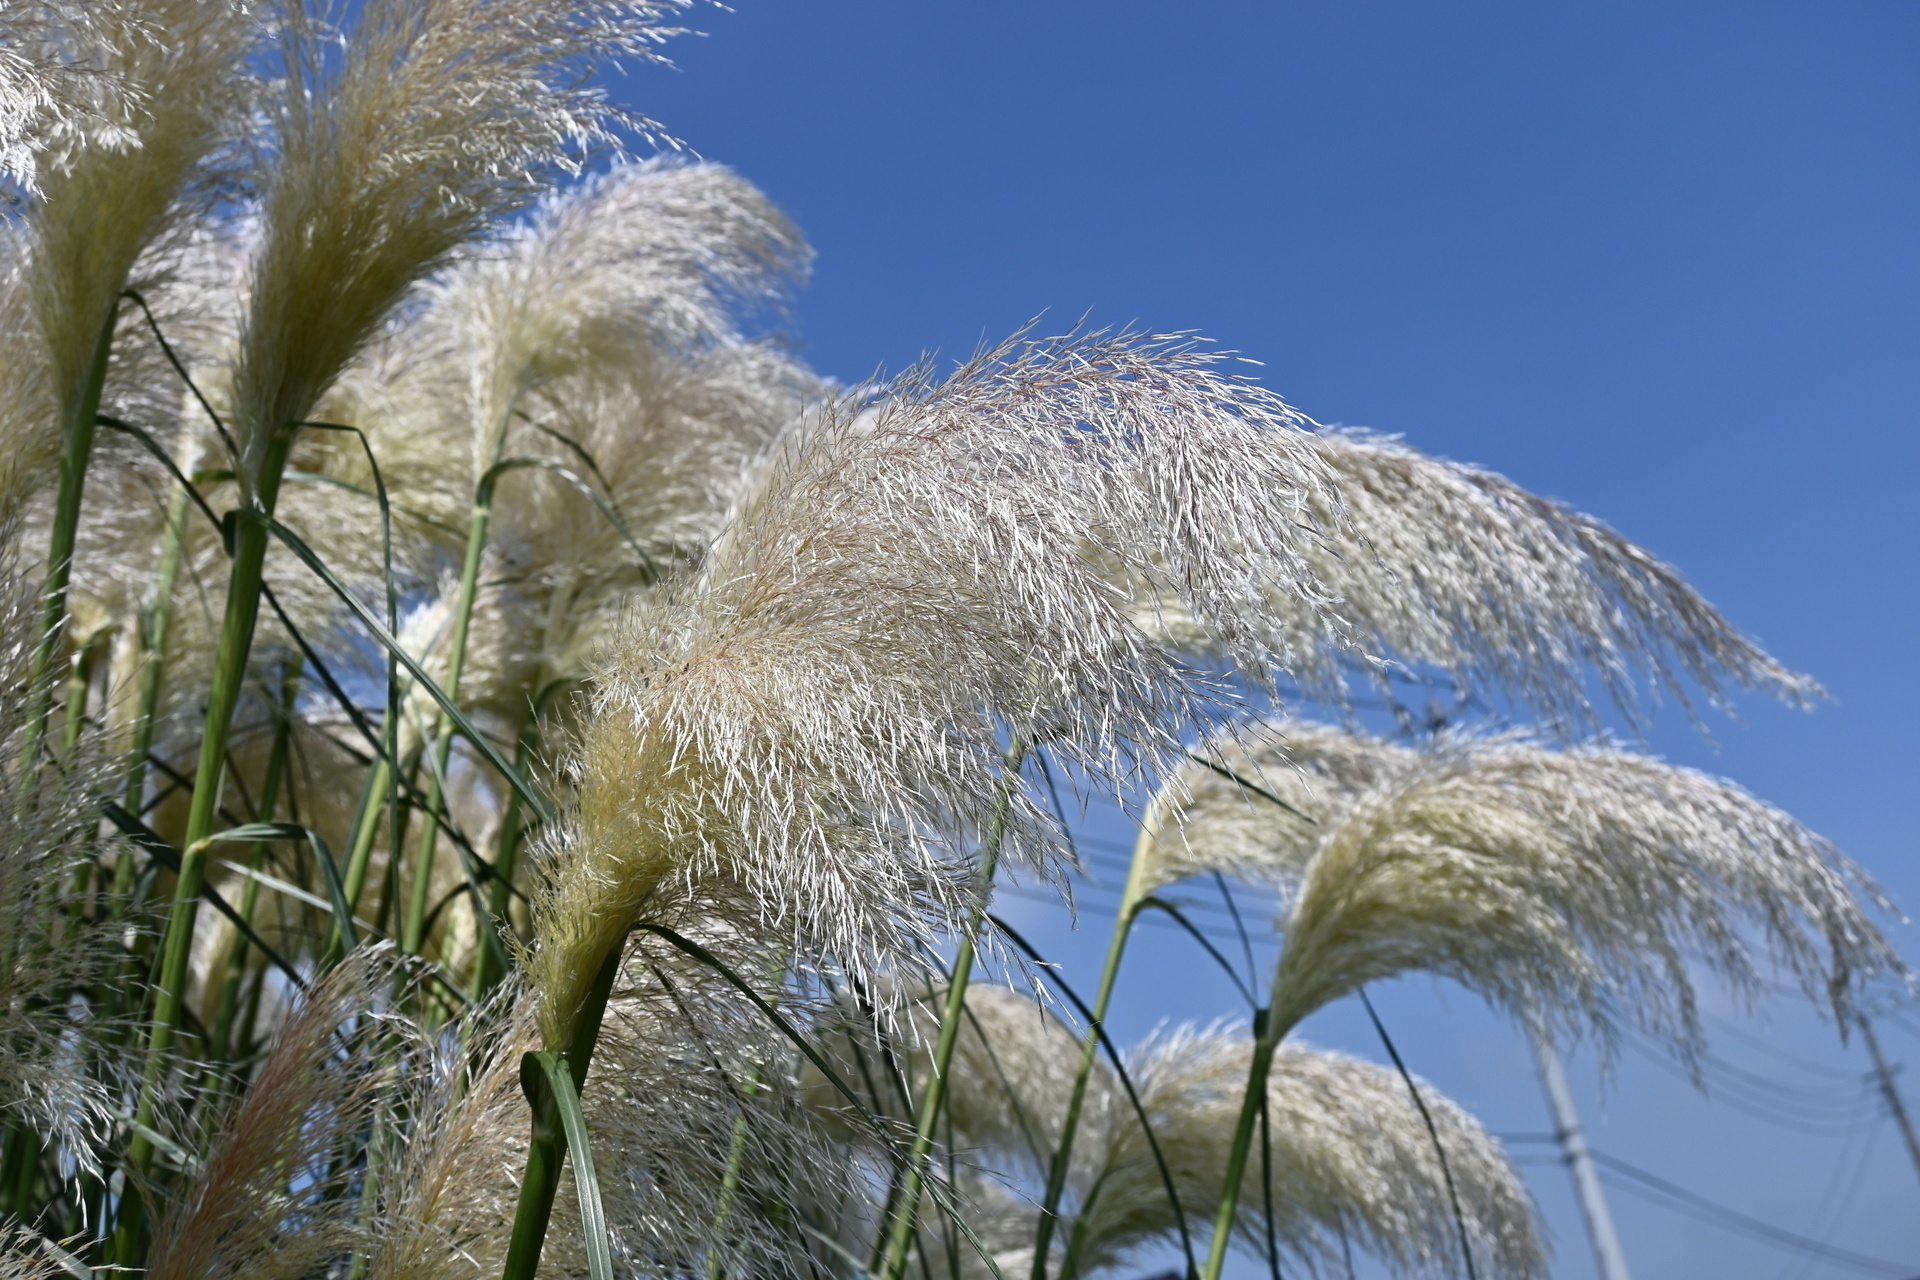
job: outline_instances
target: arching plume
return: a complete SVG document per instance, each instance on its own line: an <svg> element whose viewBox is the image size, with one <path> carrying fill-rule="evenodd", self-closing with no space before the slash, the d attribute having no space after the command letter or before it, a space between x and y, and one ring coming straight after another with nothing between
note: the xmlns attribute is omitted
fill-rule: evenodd
<svg viewBox="0 0 1920 1280"><path fill-rule="evenodd" d="M869 414L835 405L778 444L755 496L744 504L696 580L642 613L603 673L579 758L574 815L547 847L532 967L548 1043L563 1044L594 972L668 880L737 885L808 953L829 949L857 966L874 953L903 954L924 910L951 921L960 888L950 857L1004 814L1011 854L1041 857L1050 826L1036 808L994 776L1006 732L1035 737L1108 777L1165 748L1218 691L1136 628L1094 556L1121 561L1173 589L1259 672L1294 657L1271 648L1270 592L1290 589L1311 602L1316 590L1296 550L1303 495L1325 482L1283 403L1213 371L1214 359L1181 342L1130 335L1092 335L985 351L943 383L918 369Z"/></svg>
<svg viewBox="0 0 1920 1280"><path fill-rule="evenodd" d="M1872 979L1906 972L1862 904L1887 905L1875 886L1830 843L1726 781L1603 745L1558 752L1522 736L1447 736L1421 751L1316 726L1279 722L1207 745L1204 753L1307 812L1315 826L1195 764L1171 785L1150 840L1168 875L1218 867L1281 884L1290 898L1272 1016L1284 1026L1363 984L1412 968L1449 976L1541 1030L1592 1028L1605 1038L1626 1021L1689 1051L1699 1038L1689 960L1698 962L1748 997L1776 967L1845 1025Z"/></svg>
<svg viewBox="0 0 1920 1280"><path fill-rule="evenodd" d="M22 475L43 473L62 454L68 423L82 409L103 333L129 285L152 291L171 275L192 219L209 198L217 177L206 162L237 133L252 90L244 62L260 31L252 17L231 0L115 0L96 5L51 4L41 35L46 56L71 70L72 77L118 88L103 94L96 110L36 137L33 182L38 192L23 213L29 244L24 258L41 361L46 365L46 412L35 428L4 442ZM114 377L121 388L146 391L143 365Z"/></svg>
<svg viewBox="0 0 1920 1280"><path fill-rule="evenodd" d="M1462 1276L1458 1223L1431 1137L1399 1073L1343 1055L1291 1044L1277 1056L1268 1084L1274 1229L1287 1266L1337 1266L1344 1236L1408 1276ZM1000 987L971 987L953 1068L950 1111L963 1211L1007 1275L1026 1274L1039 1210L1019 1187L1044 1176L1061 1131L1079 1055L1079 1037L1031 1000ZM1089 1082L1062 1225L1054 1239L1055 1274L1088 1276L1123 1265L1142 1247L1172 1243L1179 1224L1140 1120L1117 1075L1103 1060ZM1202 1231L1217 1199L1245 1083L1251 1042L1243 1033L1182 1029L1157 1035L1127 1055L1128 1067L1193 1231ZM1522 1278L1546 1274L1529 1198L1499 1143L1429 1084L1418 1083L1445 1150L1480 1275ZM919 1017L889 1038L908 1080L924 1086L930 1023ZM1265 1255L1265 1193L1257 1173L1243 1184L1239 1237L1245 1250ZM854 1080L887 1078L871 1024L855 1023L843 1053L865 1053L867 1070L849 1057L840 1074ZM847 1108L816 1074L812 1096L823 1109L845 1115ZM905 1121L901 1103L883 1085L870 1105ZM967 1275L986 1275L986 1268L963 1246ZM938 1215L927 1213L927 1232L940 1231Z"/></svg>
<svg viewBox="0 0 1920 1280"><path fill-rule="evenodd" d="M1301 554L1337 605L1328 611L1297 611L1278 598L1274 610L1303 660L1293 671L1308 694L1343 702L1349 680L1330 641L1357 635L1365 652L1441 669L1465 691L1513 699L1564 733L1592 728L1598 713L1587 697L1588 681L1596 681L1614 707L1637 721L1663 692L1686 701L1692 688L1721 706L1730 687L1757 689L1803 705L1821 693L1818 684L1783 667L1718 613L1674 569L1594 518L1528 492L1496 473L1423 455L1391 438L1355 431L1319 430L1311 448L1335 480L1310 522L1319 536L1303 541ZM1139 610L1144 626L1204 650L1218 643L1175 604L1148 595Z"/></svg>

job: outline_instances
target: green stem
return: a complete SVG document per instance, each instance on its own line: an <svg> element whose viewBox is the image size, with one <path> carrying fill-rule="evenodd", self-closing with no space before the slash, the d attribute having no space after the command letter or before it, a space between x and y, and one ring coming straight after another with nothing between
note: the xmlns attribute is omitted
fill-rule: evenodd
<svg viewBox="0 0 1920 1280"><path fill-rule="evenodd" d="M983 849L973 904L956 955L914 1139L907 1158L906 1172L881 1271L884 1280L903 1280L916 1232L919 1205L925 1186L926 1166L947 1092L950 1069L964 1015L965 998L976 953L974 939L985 916L1013 794L1026 749L1024 741L1014 741L999 789L996 812Z"/></svg>
<svg viewBox="0 0 1920 1280"><path fill-rule="evenodd" d="M273 822L288 756L293 718L298 692L298 671L290 662L282 677L282 699L256 817L261 822ZM231 1035L244 982L248 942L246 935L237 930L226 955L219 1013L213 1030L210 1056L215 1063L228 1062L232 1042ZM248 877L242 891L240 915L247 924L252 925L260 888L258 880ZM258 873L266 859L267 845L263 842L254 844L248 868Z"/></svg>
<svg viewBox="0 0 1920 1280"><path fill-rule="evenodd" d="M1071 1164L1072 1152L1093 1066L1098 1054L1101 1033L1131 929L1149 889L1146 880L1153 834L1144 827L1137 841L1087 1030L1081 1048L1081 1055L1057 1147L1052 1159L1037 1227L1032 1272L1033 1280L1046 1280L1050 1248ZM1070 1280L1076 1252L1070 1242L1068 1258L1063 1262L1062 1280Z"/></svg>
<svg viewBox="0 0 1920 1280"><path fill-rule="evenodd" d="M30 793L50 714L53 692L46 679L66 621L66 600L84 488L119 308L116 296L100 328L86 376L65 423L65 446L60 463L58 486L49 538L47 567L43 590L39 641L32 659L28 680L29 709L22 749L18 804L24 804Z"/></svg>
<svg viewBox="0 0 1920 1280"><path fill-rule="evenodd" d="M146 783L163 674L165 649L170 623L174 590L183 559L188 499L186 486L176 484L169 502L166 532L152 600L140 628L142 652L141 692L132 727L129 761L122 803L127 812L139 817L144 811ZM116 919L124 916L137 867L136 851L130 846L123 850L116 866L112 899ZM182 440L179 460L184 468L189 459L190 441Z"/></svg>
<svg viewBox="0 0 1920 1280"><path fill-rule="evenodd" d="M502 1280L534 1280L567 1148L557 1108L550 1090L542 1089L532 1102L531 1139ZM564 1052L576 1090L583 1088L607 1003L624 955L624 940L607 954L576 1020L572 1039Z"/></svg>
<svg viewBox="0 0 1920 1280"><path fill-rule="evenodd" d="M232 520L233 554L225 612L216 651L197 769L170 914L162 935L162 960L153 998L147 1049L135 1118L141 1126L152 1128L184 997L194 929L204 877L209 840L217 813L233 718L241 696L258 613L269 534L263 521ZM280 430L268 444L253 497L259 511L271 515L294 438L291 430ZM145 1217L144 1203L130 1180L116 1237L116 1260L127 1266L138 1264ZM155 1152L152 1142L137 1128L129 1148L129 1161L140 1176L150 1172Z"/></svg>
<svg viewBox="0 0 1920 1280"><path fill-rule="evenodd" d="M1263 1112L1271 1066L1277 1047L1293 1023L1273 1021L1268 1010L1255 1015L1255 1041L1247 1085L1230 1152L1219 1202L1216 1211L1207 1259L1199 1280L1218 1280L1225 1260L1246 1167L1251 1152L1254 1132Z"/></svg>
<svg viewBox="0 0 1920 1280"><path fill-rule="evenodd" d="M369 871L372 852L378 833L380 818L385 811L393 777L392 754L395 747L394 733L386 734L386 753L378 756L368 770L354 819L353 836L343 877L343 895L350 908L357 913ZM335 923L320 961L320 968L325 969L337 964L345 953L346 940Z"/></svg>
<svg viewBox="0 0 1920 1280"><path fill-rule="evenodd" d="M509 789L496 850L493 879L490 890L489 910L495 919L501 921L503 937L511 935L510 916L513 877L521 835L521 803L518 791ZM470 995L477 1001L486 995L505 975L492 947L483 946L478 949ZM524 723L518 738L514 763L517 770L527 771L537 750L539 731L537 714Z"/></svg>
<svg viewBox="0 0 1920 1280"><path fill-rule="evenodd" d="M442 782L451 761L452 724L443 712L436 718L435 765L428 780L428 794L416 856L413 882L402 937L402 951L416 956L422 948L425 920L431 896L432 871L444 801ZM491 471L476 490L449 646L445 691L450 702L458 697L480 567L487 539L494 488Z"/></svg>
<svg viewBox="0 0 1920 1280"><path fill-rule="evenodd" d="M721 1246L738 1194L742 1179L741 1174L750 1133L750 1123L744 1108L735 1118L727 1162L723 1175L720 1198L709 1240L705 1273L706 1280L724 1280L724 1266ZM750 1098L758 1092L760 1080L760 1067L756 1065L746 1079L746 1097Z"/></svg>

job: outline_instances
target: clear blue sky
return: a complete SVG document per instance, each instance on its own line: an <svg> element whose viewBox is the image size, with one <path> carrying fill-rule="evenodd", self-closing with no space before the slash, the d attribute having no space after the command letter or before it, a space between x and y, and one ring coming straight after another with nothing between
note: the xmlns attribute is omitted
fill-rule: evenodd
<svg viewBox="0 0 1920 1280"><path fill-rule="evenodd" d="M1421 449L1486 465L1603 517L1671 561L1782 658L1826 682L1837 700L1809 716L1754 702L1715 726L1717 753L1670 713L1652 737L1667 756L1729 775L1836 839L1910 908L1920 903L1920 752L1915 745L1920 362L1920 6L1913 3L1351 3L739 0L736 13L700 12L707 38L675 42L679 72L634 68L618 95L761 185L799 221L821 254L797 318L805 355L821 370L849 381L936 348L955 355L1036 315L1198 330L1266 364L1266 382L1315 418L1403 433ZM1857 1080L1866 1060L1800 1010L1783 1005L1715 1040L1721 1055L1767 1082L1708 1098L1630 1052L1603 1096L1587 1058L1575 1070L1600 1148L1730 1208L1920 1272L1920 1182ZM1504 1133L1547 1128L1521 1040L1463 993L1414 980L1381 992L1381 1007L1412 1063ZM1640 1280L1895 1274L1811 1261L1621 1193L1613 1195L1627 1251ZM1136 957L1119 1022L1124 1040L1165 1019L1232 1014L1233 1002L1178 939L1157 935ZM1106 932L1093 890L1075 934L1061 913L1009 897L1004 902L1088 983ZM1558 1168L1529 1169L1566 1278L1593 1270ZM1307 1028L1310 1038L1380 1056L1357 1011L1339 1007ZM1920 1066L1920 1039L1889 1025L1887 1048Z"/></svg>

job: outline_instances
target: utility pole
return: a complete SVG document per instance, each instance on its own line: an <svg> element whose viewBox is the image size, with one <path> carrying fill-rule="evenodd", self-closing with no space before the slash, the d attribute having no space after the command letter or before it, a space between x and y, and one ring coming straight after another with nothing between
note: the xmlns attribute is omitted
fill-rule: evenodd
<svg viewBox="0 0 1920 1280"><path fill-rule="evenodd" d="M1558 1053L1547 1039L1537 1036L1530 1036L1543 1089L1561 1149L1584 1219L1601 1280L1632 1280L1601 1184Z"/></svg>
<svg viewBox="0 0 1920 1280"><path fill-rule="evenodd" d="M1920 1140L1916 1139L1915 1131L1903 1099L1896 1086L1894 1075L1883 1054L1872 1026L1866 1016L1859 1017L1859 1027L1873 1062L1879 1084L1891 1114L1903 1137L1917 1174L1920 1174Z"/></svg>

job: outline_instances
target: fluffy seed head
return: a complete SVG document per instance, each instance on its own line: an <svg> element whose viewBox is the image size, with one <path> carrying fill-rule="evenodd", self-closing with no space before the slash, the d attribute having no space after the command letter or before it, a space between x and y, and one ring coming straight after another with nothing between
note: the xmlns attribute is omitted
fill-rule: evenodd
<svg viewBox="0 0 1920 1280"><path fill-rule="evenodd" d="M1316 536L1302 544L1311 571L1338 603L1333 611L1290 609L1278 598L1274 610L1303 660L1293 671L1307 693L1340 703L1349 688L1332 640L1356 634L1366 652L1445 670L1462 689L1511 697L1564 733L1592 727L1597 717L1586 690L1596 680L1614 706L1636 720L1663 691L1686 701L1690 684L1720 706L1730 686L1758 689L1803 704L1821 694L1817 683L1787 670L1729 623L1669 566L1593 518L1531 493L1495 473L1422 455L1395 440L1363 432L1322 430L1311 435L1311 449L1336 482L1309 502L1338 498L1339 508L1317 507L1311 513ZM1143 623L1203 649L1218 643L1179 608L1147 595ZM1325 634L1334 617L1342 630Z"/></svg>
<svg viewBox="0 0 1920 1280"><path fill-rule="evenodd" d="M1594 1029L1605 1039L1629 1021L1689 1052L1700 1039L1689 961L1702 963L1742 995L1755 995L1768 968L1782 970L1845 1025L1869 982L1906 971L1862 904L1887 905L1875 886L1830 843L1728 782L1607 746L1556 751L1522 736L1448 736L1421 751L1321 727L1282 722L1207 749L1243 776L1276 786L1318 822L1313 826L1195 765L1179 782L1186 798L1165 803L1154 841L1169 870L1230 869L1279 883L1292 898L1275 985L1274 1017L1283 1027L1363 984L1412 968L1450 976L1543 1031Z"/></svg>
<svg viewBox="0 0 1920 1280"><path fill-rule="evenodd" d="M26 205L24 266L48 397L39 430L7 442L24 474L42 470L60 453L66 422L78 411L101 332L130 284L151 291L171 274L189 216L203 201L208 156L235 131L251 90L243 64L257 29L245 10L227 0L114 0L95 6L49 5L43 49L79 79L119 85L121 91L105 95L97 112L71 126L54 129L36 140L34 183L39 194Z"/></svg>
<svg viewBox="0 0 1920 1280"><path fill-rule="evenodd" d="M1342 1234L1407 1275L1465 1275L1452 1202L1431 1138L1398 1073L1340 1054L1289 1043L1276 1055L1268 1085L1275 1234L1282 1248L1312 1269L1339 1262ZM1029 998L995 986L970 988L949 1085L952 1144L966 1216L1007 1275L1029 1266L1038 1206L1020 1188L1043 1183L1060 1135L1079 1058L1080 1037ZM1128 1068L1193 1229L1201 1232L1216 1203L1248 1075L1251 1041L1242 1033L1184 1028L1156 1036L1127 1055ZM1093 1274L1122 1265L1142 1247L1170 1242L1178 1222L1138 1116L1114 1070L1101 1059L1091 1073L1054 1249L1081 1235L1080 1273ZM1449 1100L1422 1081L1420 1091L1438 1130L1475 1253L1476 1273L1518 1278L1546 1273L1528 1196L1499 1143ZM883 1081L873 1105L909 1124L913 1113L885 1088L887 1078L871 1023L846 1036L847 1051L865 1052L868 1070L851 1059L840 1070L844 1078ZM891 1037L908 1080L924 1084L936 1017L927 1001ZM1258 1146L1243 1187L1238 1229L1243 1248L1263 1255L1265 1194ZM838 1097L816 1082L816 1104L844 1112ZM940 1231L937 1212L928 1210L927 1231ZM985 1275L985 1267L969 1261L968 1274Z"/></svg>
<svg viewBox="0 0 1920 1280"><path fill-rule="evenodd" d="M607 139L615 115L583 77L599 59L621 53L646 53L674 31L658 19L685 6L677 0L602 0L561 6L535 0L373 0L360 8L341 46L300 4L280 6L282 84L267 108L276 160L264 188L261 244L235 374L235 408L247 474L257 471L271 436L303 418L413 284L443 264L456 248L537 195L543 175L568 163L578 148Z"/></svg>
<svg viewBox="0 0 1920 1280"><path fill-rule="evenodd" d="M919 369L869 412L835 404L781 441L697 578L643 611L602 676L580 755L574 816L546 851L550 884L537 898L534 973L549 1042L560 1043L596 966L669 878L739 884L806 953L830 949L857 967L877 953L905 954L925 912L951 921L965 885L952 857L1005 812L1009 855L1043 857L1051 826L1017 785L996 780L1006 733L1039 739L1100 777L1124 773L1133 759L1162 751L1218 692L1132 624L1104 563L1119 559L1172 588L1259 672L1287 659L1270 648L1268 596L1278 582L1310 597L1314 589L1295 551L1300 494L1323 482L1284 405L1247 384L1221 377L1190 344L1131 335L1092 335L986 351L942 383Z"/></svg>

